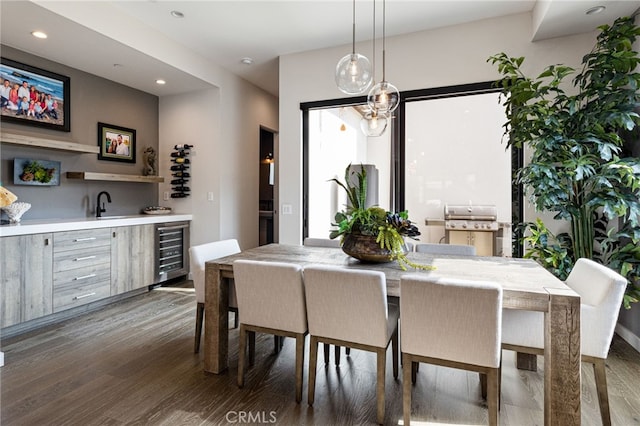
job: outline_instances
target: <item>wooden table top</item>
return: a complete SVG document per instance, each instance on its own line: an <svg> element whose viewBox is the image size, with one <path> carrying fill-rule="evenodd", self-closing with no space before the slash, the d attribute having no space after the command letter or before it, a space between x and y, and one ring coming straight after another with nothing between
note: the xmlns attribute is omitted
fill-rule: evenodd
<svg viewBox="0 0 640 426"><path fill-rule="evenodd" d="M224 276L232 276L232 265L234 260L243 259L292 263L301 265L320 264L342 266L349 268L383 271L386 275L388 296L398 297L400 277L408 273L428 274L439 277L496 282L502 286L504 295L503 305L507 308L542 311L547 311L550 293L579 297L573 290L533 260L498 257L458 256L434 255L423 253L411 252L406 256L412 261L419 264L436 266L434 271L417 270L409 268L404 272L396 262L382 263L363 263L349 256L340 249L332 248L277 244L270 244L243 251L240 253L207 262L222 271Z"/></svg>

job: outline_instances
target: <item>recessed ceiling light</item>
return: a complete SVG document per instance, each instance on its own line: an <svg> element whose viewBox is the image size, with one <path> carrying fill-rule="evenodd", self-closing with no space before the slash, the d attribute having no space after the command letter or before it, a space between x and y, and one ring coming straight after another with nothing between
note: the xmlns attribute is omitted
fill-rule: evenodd
<svg viewBox="0 0 640 426"><path fill-rule="evenodd" d="M596 6L589 9L585 12L588 15L593 15L598 14L604 11L606 8L605 6L599 5L601 6Z"/></svg>
<svg viewBox="0 0 640 426"><path fill-rule="evenodd" d="M184 18L184 14L182 12L175 10L174 10L170 12L171 16L175 17L176 18Z"/></svg>
<svg viewBox="0 0 640 426"><path fill-rule="evenodd" d="M46 39L48 37L47 34L41 31L35 30L37 31L32 31L31 33L34 37L42 39Z"/></svg>
<svg viewBox="0 0 640 426"><path fill-rule="evenodd" d="M157 84L162 85L166 84L166 81L162 79L157 79L156 82Z"/></svg>
<svg viewBox="0 0 640 426"><path fill-rule="evenodd" d="M250 65L254 62L252 58L248 57L245 57L241 59L240 62L246 65Z"/></svg>

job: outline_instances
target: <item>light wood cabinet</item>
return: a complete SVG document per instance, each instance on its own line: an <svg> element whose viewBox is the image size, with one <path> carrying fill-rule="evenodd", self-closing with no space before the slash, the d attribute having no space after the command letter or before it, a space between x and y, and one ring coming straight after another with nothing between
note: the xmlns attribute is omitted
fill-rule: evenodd
<svg viewBox="0 0 640 426"><path fill-rule="evenodd" d="M494 240L494 232L470 231L448 231L449 239L449 244L470 245L476 247L476 254L479 256L493 256Z"/></svg>
<svg viewBox="0 0 640 426"><path fill-rule="evenodd" d="M110 266L111 262L110 239L110 232L109 228L54 233L54 275L53 298L53 312L57 312L92 302L110 296Z"/></svg>
<svg viewBox="0 0 640 426"><path fill-rule="evenodd" d="M154 280L154 244L155 226L150 224L124 227L112 228L111 249L111 294L116 295L153 284Z"/></svg>
<svg viewBox="0 0 640 426"><path fill-rule="evenodd" d="M0 327L6 327L53 313L53 250L51 233L9 237L0 239L0 289Z"/></svg>

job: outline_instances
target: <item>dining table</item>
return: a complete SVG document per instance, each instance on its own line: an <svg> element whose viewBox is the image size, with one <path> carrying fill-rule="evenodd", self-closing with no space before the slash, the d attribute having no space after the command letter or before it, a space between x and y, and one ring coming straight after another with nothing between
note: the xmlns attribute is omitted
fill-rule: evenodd
<svg viewBox="0 0 640 426"><path fill-rule="evenodd" d="M315 247L281 244L267 244L225 257L205 262L205 298L204 371L221 375L228 367L228 297L229 287L228 280L233 278L233 261L240 259L291 263L303 266L314 264L332 265L352 269L374 270L383 272L386 277L387 293L390 298L400 298L400 279L405 274L412 273L427 274L431 276L494 282L500 284L503 290L503 308L544 312L544 332L545 338L544 361L544 425L579 425L581 420L580 301L580 296L563 282L533 260L504 257L460 256L440 255L412 252L407 254L408 259L418 264L433 266L433 270L408 269L404 271L397 262L377 263L365 263L348 256L340 248Z"/></svg>

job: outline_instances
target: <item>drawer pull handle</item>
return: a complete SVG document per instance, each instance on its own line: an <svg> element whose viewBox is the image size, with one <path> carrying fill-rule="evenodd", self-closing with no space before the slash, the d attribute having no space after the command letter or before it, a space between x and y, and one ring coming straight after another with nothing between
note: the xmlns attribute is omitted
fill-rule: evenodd
<svg viewBox="0 0 640 426"><path fill-rule="evenodd" d="M77 277L75 277L74 280L81 280L91 278L97 276L95 275L97 274L93 273L88 275Z"/></svg>
<svg viewBox="0 0 640 426"><path fill-rule="evenodd" d="M80 242L96 240L96 237L88 237L86 238L79 238L72 240L75 242Z"/></svg>
<svg viewBox="0 0 640 426"><path fill-rule="evenodd" d="M93 256L79 257L74 259L74 261L80 261L92 259L96 258L96 256L95 255L91 255Z"/></svg>
<svg viewBox="0 0 640 426"><path fill-rule="evenodd" d="M77 296L76 296L72 299L74 300L78 300L89 297L93 296L97 293L94 292L83 295Z"/></svg>

